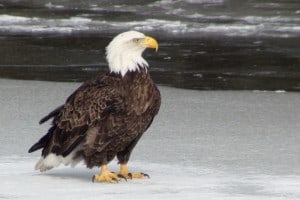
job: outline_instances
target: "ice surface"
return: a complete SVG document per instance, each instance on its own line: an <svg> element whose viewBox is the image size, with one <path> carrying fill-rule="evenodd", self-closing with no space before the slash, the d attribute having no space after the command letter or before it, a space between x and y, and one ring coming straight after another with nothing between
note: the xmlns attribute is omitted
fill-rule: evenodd
<svg viewBox="0 0 300 200"><path fill-rule="evenodd" d="M206 35L239 36L257 36L280 37L299 37L300 32L299 17L291 17L275 16L271 17L261 16L251 16L209 15L205 15L200 12L195 12L181 8L179 9L172 9L168 8L175 2L171 1L159 2L159 7L156 3L148 5L147 9L160 9L161 3L167 7L162 12L165 18L153 18L153 15L149 18L141 20L118 21L112 21L108 19L94 19L94 14L83 14L76 16L51 19L42 17L26 17L4 14L0 15L0 34L31 34L29 35L57 34L65 35L72 34L80 34L95 33L102 34L108 31L118 32L130 29L145 31L159 31L164 34L176 36L184 35L186 37L198 37L202 35ZM98 9L102 10L104 8L92 7L89 11L94 11ZM138 12L135 9L141 10L135 7L134 12ZM192 21L186 19L193 19ZM176 18L173 17L175 14ZM222 1L216 3L221 3Z"/></svg>
<svg viewBox="0 0 300 200"><path fill-rule="evenodd" d="M29 81L21 81L0 79L0 100L1 104L0 113L0 199L138 199L264 199L300 199L300 149L299 145L300 137L300 94L287 92L281 93L272 92L230 91L203 91L183 90L160 86L163 100L160 113L149 130L140 141L133 153L129 166L132 171L149 173L152 179L123 181L117 184L91 183L91 177L98 169L86 169L82 163L75 168L62 166L45 173L34 171L34 166L39 157L39 152L32 154L27 154L28 148L47 131L49 124L38 126L38 120L52 109L61 104L70 93L80 85L76 83L64 83ZM118 171L118 166L115 160L109 166L113 171Z"/></svg>

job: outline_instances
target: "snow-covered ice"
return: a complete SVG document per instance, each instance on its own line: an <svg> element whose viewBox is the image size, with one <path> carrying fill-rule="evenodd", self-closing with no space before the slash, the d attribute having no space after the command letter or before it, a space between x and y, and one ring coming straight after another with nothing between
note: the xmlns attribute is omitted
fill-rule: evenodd
<svg viewBox="0 0 300 200"><path fill-rule="evenodd" d="M49 124L38 126L38 120L52 109L63 103L67 96L78 87L79 83L66 83L31 81L25 81L0 79L0 100L1 104L0 113L0 199L157 199L279 199L300 199L300 93L253 92L249 91L202 91L184 90L160 86L163 100L161 109L159 114L151 127L138 144L133 153L129 166L133 171L149 173L151 179L122 181L117 184L97 183L92 183L91 178L99 169L86 169L84 165L80 164L74 168L61 166L44 174L34 170L34 166L39 158L39 153L27 154L28 148L46 132ZM118 170L117 162L113 161L109 166L114 171Z"/></svg>

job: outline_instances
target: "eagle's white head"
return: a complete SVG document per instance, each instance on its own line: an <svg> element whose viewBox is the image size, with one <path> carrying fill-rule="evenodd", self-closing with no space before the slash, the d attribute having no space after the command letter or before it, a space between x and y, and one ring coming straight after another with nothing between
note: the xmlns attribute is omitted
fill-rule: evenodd
<svg viewBox="0 0 300 200"><path fill-rule="evenodd" d="M135 31L127 31L129 32L124 32L116 36L109 44L106 48L106 58L108 62L110 71L112 72L119 73L123 76L129 71L134 71L139 70L141 67L148 68L148 63L142 56L143 51L147 48L153 48L158 50L158 44L156 40L152 37L146 36L142 33Z"/></svg>

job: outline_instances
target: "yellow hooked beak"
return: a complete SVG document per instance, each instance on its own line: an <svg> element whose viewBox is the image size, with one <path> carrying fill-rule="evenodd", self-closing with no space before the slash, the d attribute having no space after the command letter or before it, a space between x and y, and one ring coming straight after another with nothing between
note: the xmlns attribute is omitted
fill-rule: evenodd
<svg viewBox="0 0 300 200"><path fill-rule="evenodd" d="M149 48L153 48L157 51L156 52L158 51L158 46L159 48L158 43L154 38L147 36L145 38L146 47Z"/></svg>

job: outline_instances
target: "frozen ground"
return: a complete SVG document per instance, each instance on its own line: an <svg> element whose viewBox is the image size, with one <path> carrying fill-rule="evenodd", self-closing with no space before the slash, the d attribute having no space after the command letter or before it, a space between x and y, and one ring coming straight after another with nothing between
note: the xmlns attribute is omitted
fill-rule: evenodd
<svg viewBox="0 0 300 200"><path fill-rule="evenodd" d="M300 199L300 93L278 92L232 91L197 91L160 87L163 98L163 102L159 115L148 132L142 139L134 151L129 165L133 171L140 171L150 174L151 179L125 181L115 184L91 183L91 177L98 169L89 170L82 165L72 168L62 166L46 173L35 172L33 168L35 163L38 159L40 153L27 154L28 147L47 131L48 125L38 126L38 120L49 111L62 103L65 99L78 85L77 83L64 83L29 81L21 81L0 79L0 145L0 199L153 199L278 199ZM119 169L115 161L109 165L114 170Z"/></svg>

